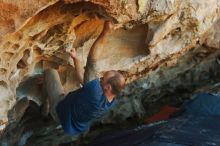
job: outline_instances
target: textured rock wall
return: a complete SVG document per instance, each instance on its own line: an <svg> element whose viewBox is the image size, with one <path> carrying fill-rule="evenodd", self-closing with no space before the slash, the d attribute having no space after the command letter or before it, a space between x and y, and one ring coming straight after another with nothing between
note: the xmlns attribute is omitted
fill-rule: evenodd
<svg viewBox="0 0 220 146"><path fill-rule="evenodd" d="M51 0L23 0L19 1L3 0L0 5L0 104L0 127L3 134L3 141L12 145L19 143L20 137L27 135L31 137L29 141L30 144L46 144L51 138L58 137L54 143L65 142L66 139L58 134L60 131L55 129L54 123L46 124L41 121L35 122L40 125L34 125L24 122L25 118L40 120L40 115L36 111L31 114L29 109L31 104L27 99L34 101L35 107L41 105L44 97L40 80L44 68L49 67L57 69L60 75L66 93L72 90L79 88L79 83L75 78L71 60L66 52L72 47L76 48L80 58L85 66L88 53L91 46L102 30L104 20L112 20L119 28L110 34L107 41L104 45L106 47L98 61L98 67L100 72L112 69L121 70L126 77L127 84L129 84L122 94L118 106L107 117L102 120L103 123L109 123L122 122L131 117L137 116L141 118L148 111L147 106L152 105L156 101L167 94L176 92L178 87L190 92L194 89L203 85L218 81L218 66L214 59L219 56L220 42L220 0L187 0L183 1L177 0L92 0L65 0L61 1ZM44 138L39 140L38 136L45 132ZM15 129L19 131L14 137L12 136ZM52 133L59 135L57 136L47 136ZM46 131L44 127L50 127ZM26 110L26 118L24 114ZM35 113L36 117L32 115Z"/></svg>

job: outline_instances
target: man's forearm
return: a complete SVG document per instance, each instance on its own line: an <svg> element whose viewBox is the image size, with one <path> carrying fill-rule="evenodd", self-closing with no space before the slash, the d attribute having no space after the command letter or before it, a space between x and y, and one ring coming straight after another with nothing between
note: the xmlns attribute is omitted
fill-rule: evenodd
<svg viewBox="0 0 220 146"><path fill-rule="evenodd" d="M103 50L103 45L105 44L106 40L106 36L108 33L108 31L104 30L103 30L94 43L91 48L88 55L88 59L97 60L101 54Z"/></svg>
<svg viewBox="0 0 220 146"><path fill-rule="evenodd" d="M96 63L100 56L103 51L103 46L106 40L106 36L107 32L106 30L103 30L101 34L98 37L92 46L90 50L88 55L87 60L84 76L84 84L96 78L97 76L97 67Z"/></svg>
<svg viewBox="0 0 220 146"><path fill-rule="evenodd" d="M76 73L76 75L80 83L83 84L84 80L84 69L82 64L80 60L76 57L72 58L74 62Z"/></svg>
<svg viewBox="0 0 220 146"><path fill-rule="evenodd" d="M94 43L91 48L88 55L87 60L84 76L84 84L96 78L97 76L97 62L100 57L100 56L103 51L104 45L107 39L106 38L107 35L111 32L110 23L111 22L105 22L104 25L103 30Z"/></svg>

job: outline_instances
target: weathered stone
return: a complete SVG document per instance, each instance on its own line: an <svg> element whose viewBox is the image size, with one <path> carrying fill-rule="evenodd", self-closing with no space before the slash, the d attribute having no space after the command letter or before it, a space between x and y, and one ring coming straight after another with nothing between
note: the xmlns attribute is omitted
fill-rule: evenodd
<svg viewBox="0 0 220 146"><path fill-rule="evenodd" d="M44 68L51 67L57 69L66 93L80 87L75 75L73 64L67 52L73 47L75 47L80 58L85 66L90 48L103 29L103 24L105 20L112 20L119 28L108 35L107 41L103 45L105 49L98 60L98 66L99 72L113 69L121 71L125 76L128 85L119 98L119 104L106 117L101 120L101 124L114 124L123 123L129 119L136 118L139 122L144 116L154 112L153 105L158 108L164 101L161 99L169 99L169 102L182 102L186 97L191 95L196 88L219 81L219 66L215 60L220 54L220 0L187 0L183 1L177 0L69 0L60 1L54 0L24 0L18 1L4 0L0 2L0 106L0 128L3 134L1 137L2 144L16 145L17 144L24 144L28 138L27 145L48 145L57 144L71 140L63 134L61 129L50 118L48 123L44 121L38 110L45 97L42 93L42 83L40 82ZM176 93L180 91L187 91L187 93ZM18 130L12 137L12 131ZM37 124L30 124L35 120ZM26 101L24 97L28 98L28 102L23 102ZM160 101L158 106L155 101ZM30 103L34 103L33 107Z"/></svg>

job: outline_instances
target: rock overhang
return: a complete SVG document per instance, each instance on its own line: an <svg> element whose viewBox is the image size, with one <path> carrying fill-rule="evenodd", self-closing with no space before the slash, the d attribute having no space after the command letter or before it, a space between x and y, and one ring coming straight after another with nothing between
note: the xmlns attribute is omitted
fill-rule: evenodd
<svg viewBox="0 0 220 146"><path fill-rule="evenodd" d="M0 112L2 123L7 123L8 119L8 111L22 98L27 97L40 105L43 97L36 92L40 90L36 81L30 79L42 75L44 67L52 67L58 70L66 93L79 87L74 76L74 71L71 66L72 63L66 52L71 46L76 48L80 58L85 65L88 53L91 46L102 30L104 20L112 20L120 27L108 37L108 42L104 45L106 49L101 56L98 63L100 72L111 69L121 70L126 77L127 83L140 82L135 85L149 89L153 89L164 85L177 78L188 70L196 68L196 64L203 62L207 59L207 63L217 57L220 44L219 25L219 1L213 0L208 4L205 0L201 1L189 1L168 0L161 2L159 0L145 1L140 0L137 2L132 0L124 1L117 1L111 0L107 1L97 0L86 1L68 0L63 1L33 1L33 5L29 3L12 3L9 1L3 2L1 6L5 8L11 8L8 15L1 9L4 20L1 25L6 29L2 29L1 34L0 48L1 78L1 108ZM23 83L26 83L31 80L30 86L34 89L21 88ZM135 100L128 104L127 107L141 101ZM126 88L125 93L130 95L133 90L128 91ZM197 58L196 62L188 60ZM185 54L187 59L181 59ZM198 69L198 73L204 69ZM129 113L123 117L129 117ZM31 90L35 92L26 92ZM137 109L143 110L137 106ZM124 100L129 102L129 99Z"/></svg>

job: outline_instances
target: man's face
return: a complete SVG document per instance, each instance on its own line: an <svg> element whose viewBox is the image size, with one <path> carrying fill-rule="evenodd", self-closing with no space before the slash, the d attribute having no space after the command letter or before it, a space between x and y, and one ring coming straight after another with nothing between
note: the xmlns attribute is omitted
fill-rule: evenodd
<svg viewBox="0 0 220 146"><path fill-rule="evenodd" d="M112 77L112 73L111 73L107 71L108 72L104 72L103 75L100 79L101 85L104 91L111 89L108 87L111 86L111 85L107 83L108 79Z"/></svg>
<svg viewBox="0 0 220 146"><path fill-rule="evenodd" d="M108 78L107 73L108 72L104 72L101 78L100 77L101 86L104 87L107 83Z"/></svg>

